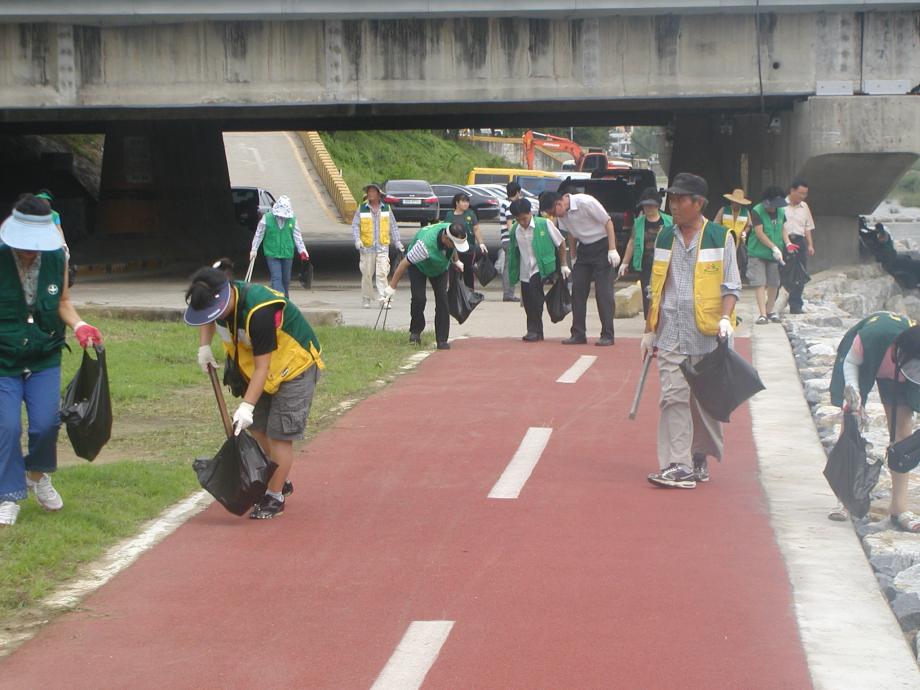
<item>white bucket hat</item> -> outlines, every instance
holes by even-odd
[[[272,214],[277,217],[290,218],[294,217],[293,211],[289,197],[285,195],[281,195],[276,201],[272,208]]]
[[[54,222],[51,214],[39,216],[26,214],[14,209],[12,213],[0,226],[0,242],[12,248],[27,251],[52,251],[63,248],[63,240]]]

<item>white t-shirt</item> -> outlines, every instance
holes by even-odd
[[[570,234],[580,243],[587,244],[597,242],[607,237],[606,224],[610,220],[610,216],[601,203],[594,197],[588,194],[580,193],[568,194],[570,206],[565,215],[557,218],[560,228]]]

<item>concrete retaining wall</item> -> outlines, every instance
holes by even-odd
[[[308,132],[297,132],[307,152],[344,222],[351,222],[357,207],[357,203],[326,148],[318,132],[310,131]]]

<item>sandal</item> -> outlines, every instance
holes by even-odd
[[[829,520],[841,522],[848,520],[850,516],[848,509],[841,503],[838,503],[833,509],[829,511],[827,516]]]
[[[764,325],[769,323],[769,321],[767,317],[763,315],[761,315],[756,319],[755,324],[758,325]]]
[[[890,519],[893,526],[902,531],[914,533],[920,532],[920,516],[910,511],[905,511],[896,516],[891,514]]]

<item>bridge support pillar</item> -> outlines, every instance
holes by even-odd
[[[106,132],[96,234],[88,251],[108,255],[126,251],[143,251],[146,255],[195,258],[206,260],[239,250],[245,239],[234,219],[228,170],[221,131],[207,124],[189,123],[139,123],[112,124]],[[88,257],[98,262],[98,256]]]
[[[740,185],[752,200],[759,201],[765,188],[776,184],[785,191],[793,178],[805,179],[809,186],[809,203],[816,221],[816,256],[810,264],[814,271],[858,261],[857,216],[872,212],[920,155],[920,110],[911,96],[855,96],[847,97],[816,97],[797,103],[793,110],[782,113],[726,116],[702,115],[678,115],[670,175],[683,171],[695,172],[707,178],[710,188],[710,204],[723,204],[721,195]]]

